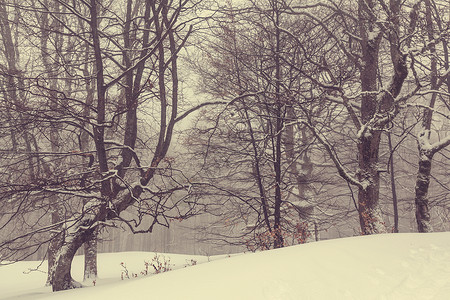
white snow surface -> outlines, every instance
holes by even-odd
[[[22,273],[29,268],[35,268],[39,262],[22,262],[11,265],[0,266],[0,299],[58,299],[71,300],[106,299],[110,300],[121,299],[228,299],[283,299],[441,299],[450,299],[450,233],[440,233],[412,234],[389,234],[348,238],[316,242],[274,250],[239,255],[212,257],[210,263],[207,257],[186,255],[164,254],[178,269],[160,274],[144,276],[140,275],[136,278],[120,280],[121,262],[125,263],[130,272],[138,273],[144,269],[144,260],[150,261],[155,253],[141,252],[130,252],[99,254],[99,278],[96,285],[74,290],[52,293],[49,287],[43,287],[46,277],[45,273],[40,272]],[[83,256],[77,256],[74,261],[72,274],[77,281],[82,279]],[[183,267],[192,259],[196,260],[198,265]]]

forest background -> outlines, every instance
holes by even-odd
[[[153,0],[0,0],[1,57],[0,62],[0,204],[0,261],[4,263],[36,257],[49,260],[48,284],[56,291],[80,286],[71,278],[70,265],[77,250],[85,253],[85,278],[96,277],[96,252],[101,251],[145,250],[199,254],[278,248],[315,240],[363,234],[445,231],[449,228],[449,180],[448,165],[450,137],[449,2],[444,0],[401,1],[397,0],[319,1],[251,0],[247,1]]]

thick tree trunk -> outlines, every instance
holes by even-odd
[[[432,227],[430,221],[431,220],[429,211],[428,198],[428,190],[430,181],[431,165],[432,159],[432,155],[428,153],[422,149],[419,149],[420,153],[419,166],[416,182],[415,189],[415,193],[416,219],[418,227],[418,232],[432,232]]]
[[[381,210],[379,204],[379,182],[380,178],[378,169],[380,141],[381,131],[376,128],[371,128],[359,137],[358,151],[359,149],[359,181],[366,183],[359,188],[358,199],[358,206],[359,216],[362,234],[373,234],[386,232],[385,226],[382,219]],[[367,64],[362,73],[361,78],[363,91],[372,92],[377,91],[376,84],[376,72],[378,64],[372,57],[367,59]],[[375,114],[377,102],[377,98],[375,94],[371,93],[362,96],[362,109],[361,107],[362,120],[365,124],[370,123]],[[378,55],[371,52],[378,52],[374,49],[369,49],[367,56]]]
[[[388,3],[392,14],[390,21],[392,25],[392,30],[386,33],[389,44],[394,75],[388,87],[388,92],[379,93],[378,86],[379,68],[378,64],[380,45],[384,34],[382,29],[377,24],[380,20],[378,14],[380,7],[380,2],[373,0],[359,0],[358,5],[358,12],[359,28],[361,40],[362,60],[360,67],[361,93],[361,126],[359,134],[359,176],[361,184],[359,188],[359,214],[362,232],[364,234],[382,233],[386,232],[379,203],[379,172],[378,168],[379,158],[380,136],[385,127],[395,115],[398,109],[394,100],[399,95],[408,72],[405,55],[401,52],[400,29],[399,25],[401,1],[392,0]]]
[[[82,287],[82,285],[73,279],[71,273],[71,267],[73,259],[78,249],[82,246],[84,242],[88,240],[92,233],[94,229],[84,230],[78,227],[78,231],[69,234],[65,237],[63,245],[60,248],[57,254],[55,259],[55,263],[52,269],[52,285],[53,291],[58,291]]]
[[[359,187],[358,200],[358,208],[360,223],[362,234],[372,234],[386,231],[382,219],[381,210],[379,206],[379,188],[378,157],[381,134],[379,128],[368,128],[367,132],[363,132],[359,138],[358,148],[359,152],[359,180],[365,184]],[[381,33],[376,31],[376,15],[373,13],[376,5],[376,1],[366,1],[360,0],[358,5],[359,9],[360,34],[362,38],[362,57],[363,63],[360,70],[361,89],[364,93],[361,97],[361,119],[364,126],[368,125],[373,119],[377,111],[377,83],[378,61],[380,43],[382,38]]]
[[[373,234],[386,232],[379,203],[379,185],[378,158],[378,154],[380,139],[380,132],[373,132],[370,136],[361,138],[359,150],[360,181],[368,183],[364,188],[359,188],[358,199],[358,204],[359,216],[362,234]]]

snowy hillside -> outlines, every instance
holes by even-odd
[[[138,278],[121,280],[121,262],[126,263],[128,271],[138,273],[144,269],[144,260],[151,261],[154,253],[133,252],[106,254],[101,254],[99,258],[99,279],[94,286],[81,289],[55,293],[51,293],[49,288],[42,287],[47,275],[41,272],[23,273],[28,268],[35,268],[37,263],[24,262],[13,265],[0,267],[0,299],[62,299],[66,300],[111,299],[286,299],[450,299],[450,233],[434,233],[430,234],[395,234],[340,239],[313,243],[253,254],[246,254],[214,260],[205,264],[209,258],[166,254],[165,259],[180,269],[156,275],[146,276],[139,275]],[[82,257],[77,257],[73,269],[73,276],[80,281],[82,273]],[[184,265],[192,265],[195,260],[197,265],[183,268]]]

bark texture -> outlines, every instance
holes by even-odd
[[[419,232],[431,232],[432,230],[430,221],[431,219],[429,209],[428,192],[430,181],[432,154],[428,151],[423,150],[419,149],[420,153],[419,165],[418,172],[415,189],[415,202],[416,210],[415,214]]]
[[[83,286],[73,279],[71,273],[71,268],[72,262],[77,250],[81,247],[82,244],[88,240],[94,230],[93,228],[88,230],[80,230],[69,234],[65,237],[63,246],[59,250],[56,256],[55,261],[52,272],[53,275],[52,284],[53,291],[60,291],[70,289],[79,288]]]
[[[358,197],[358,207],[362,234],[385,233],[386,228],[382,218],[382,214],[379,202],[379,188],[380,184],[379,165],[379,153],[381,134],[385,128],[398,113],[399,109],[396,97],[400,94],[404,82],[408,74],[408,68],[406,62],[406,55],[401,52],[400,30],[399,19],[402,3],[397,0],[390,0],[389,5],[391,15],[390,24],[391,28],[385,33],[377,23],[379,20],[377,15],[380,11],[380,1],[360,0],[358,4],[358,10],[359,28],[361,40],[362,62],[360,66],[361,96],[361,119],[362,125],[360,129],[358,139],[359,161],[359,179],[360,183]],[[382,38],[386,38],[389,46],[394,75],[386,91],[379,91],[378,85],[379,69],[379,52],[382,45]]]
[[[365,183],[359,188],[358,199],[358,206],[360,223],[362,234],[368,234],[381,233],[386,231],[381,216],[381,210],[379,206],[379,177],[378,168],[380,137],[381,134],[378,127],[370,126],[367,131],[363,132],[359,137],[358,145],[359,155],[359,181]],[[377,28],[375,24],[376,16],[374,12],[376,5],[375,1],[367,1],[359,0],[359,29],[362,40],[361,44],[362,52],[362,64],[360,68],[360,74],[361,88],[363,93],[361,97],[361,119],[364,125],[369,125],[372,121],[378,109],[377,85],[378,63],[379,50],[382,37],[381,32],[376,32]]]
[[[98,272],[97,271],[97,230],[95,230],[89,240],[85,242],[84,247],[84,253],[85,257],[84,264],[84,281],[96,280]]]

